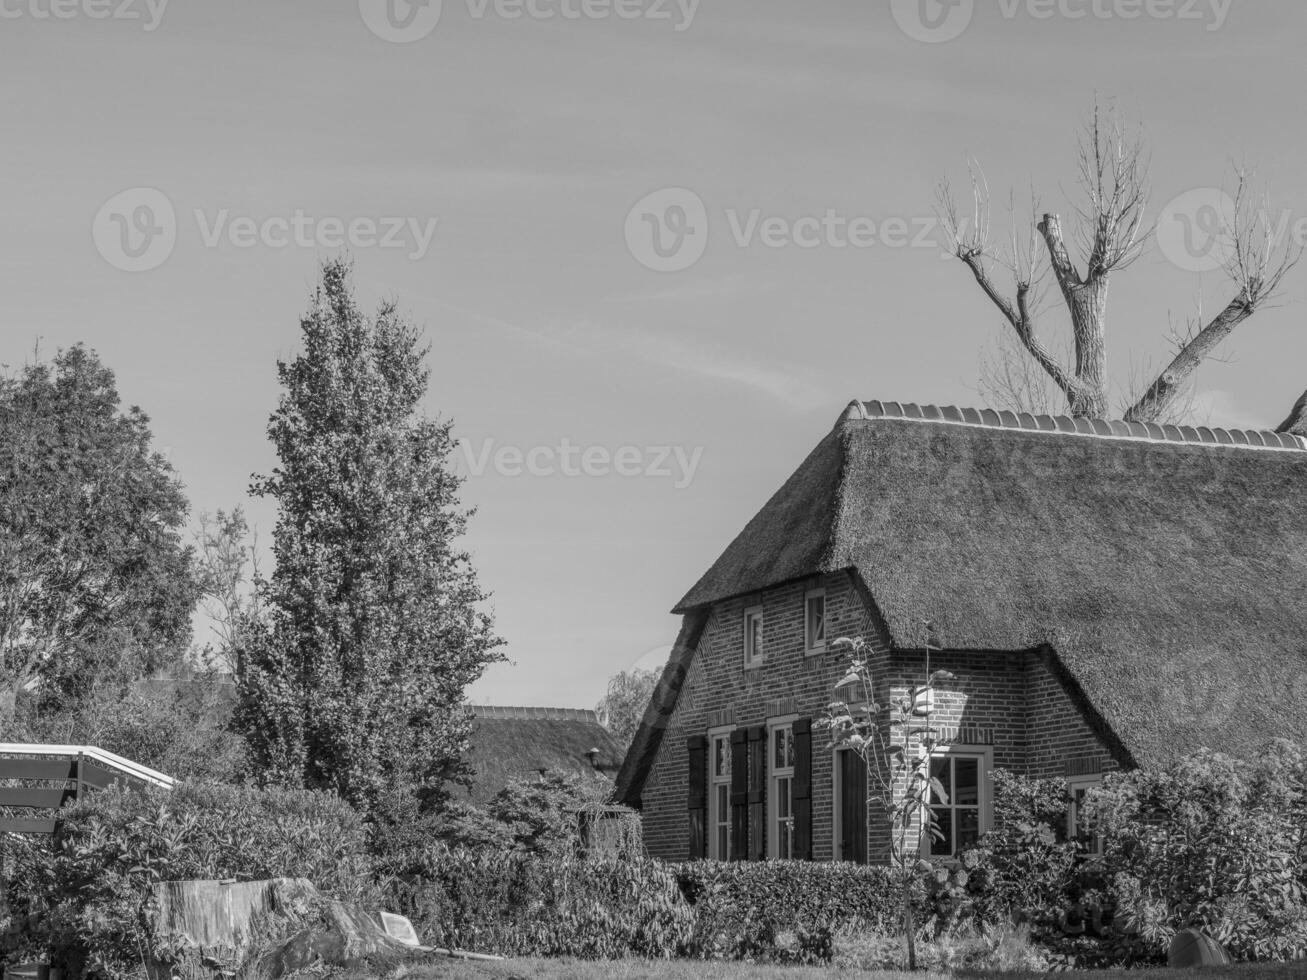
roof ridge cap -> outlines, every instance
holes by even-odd
[[[1307,452],[1307,437],[1269,430],[1228,429],[1217,427],[1132,422],[1000,410],[935,406],[875,400],[853,402],[841,416],[840,423],[859,421],[892,420],[1024,431],[1056,435],[1072,435],[1128,441],[1296,452]]]
[[[511,720],[580,721],[598,723],[598,713],[591,709],[515,706],[470,705],[474,717],[484,719]]]

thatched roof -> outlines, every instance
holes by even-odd
[[[473,706],[475,717],[470,747],[465,759],[477,770],[470,795],[477,802],[487,801],[516,778],[534,778],[543,771],[559,771],[587,778],[612,779],[622,761],[623,748],[609,731],[601,725],[595,712],[581,709],[529,708]]]
[[[1072,689],[1081,693],[1134,762],[1155,763],[1202,744],[1245,753],[1274,734],[1307,741],[1307,440],[1295,435],[1137,425],[874,403],[856,403],[675,609],[682,613],[817,573],[854,570],[868,587],[897,649],[921,649],[928,617],[951,649],[1006,651],[1052,647]],[[619,798],[639,800],[640,757],[651,761],[657,730],[640,733],[619,781]],[[646,721],[669,715],[675,691],[657,693]]]

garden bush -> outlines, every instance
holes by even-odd
[[[834,936],[844,929],[862,929],[892,934],[900,929],[901,913],[897,890],[891,869],[842,863],[787,862],[720,862],[700,861],[674,866],[681,891],[694,910],[694,932],[684,952],[694,958],[815,963],[831,960]],[[924,894],[918,896],[924,912]]]
[[[1104,870],[1119,919],[1140,957],[1161,958],[1174,932],[1191,926],[1209,933],[1241,960],[1280,960],[1307,957],[1307,769],[1307,758],[1298,747],[1279,741],[1252,764],[1203,749],[1164,768],[1110,775],[1088,801],[1087,812],[1105,841]]]
[[[677,955],[690,940],[692,912],[679,891],[675,876],[665,865],[643,858],[592,859],[565,854],[550,855],[488,850],[452,850],[439,846],[388,859],[379,869],[385,906],[410,918],[427,944],[503,955],[592,959],[628,957],[665,958]]]
[[[1046,934],[1070,915],[1081,887],[1083,847],[1066,839],[1066,818],[1069,793],[1065,780],[1027,778],[1001,769],[993,771],[994,829],[983,837],[978,848],[963,855],[963,865],[969,876],[964,883],[975,917],[992,923],[1006,921],[1029,922],[1038,934]]]
[[[65,810],[53,840],[30,839],[14,847],[15,872],[6,883],[9,919],[4,950],[11,959],[45,952],[71,978],[86,975],[114,980],[140,971],[151,941],[147,926],[153,911],[152,885],[165,880],[210,879],[256,880],[281,876],[309,878],[327,894],[359,902],[371,889],[364,828],[357,814],[335,796],[316,792],[182,784],[170,792],[111,789],[88,797]]]

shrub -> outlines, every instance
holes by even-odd
[[[978,849],[963,856],[968,873],[967,891],[974,901],[977,916],[994,923],[1012,920],[1032,923],[1039,931],[1047,931],[1065,919],[1071,910],[1076,892],[1080,845],[1065,839],[1068,790],[1063,779],[1031,779],[999,769],[993,772],[995,828],[982,839]]]
[[[20,927],[7,938],[6,953],[28,953],[35,947],[47,947],[53,962],[71,975],[119,978],[138,971],[151,943],[148,926],[153,910],[152,885],[165,880],[210,879],[255,880],[281,876],[309,878],[326,893],[359,900],[369,887],[364,828],[357,815],[336,797],[315,792],[182,784],[171,792],[113,789],[93,795],[66,809],[54,839],[20,845],[19,873],[7,883],[13,925]]]
[[[1086,810],[1105,840],[1105,868],[1120,918],[1133,937],[1138,955],[1160,958],[1175,932],[1190,926],[1206,931],[1242,960],[1285,959],[1307,956],[1307,864],[1303,861],[1307,819],[1307,760],[1299,748],[1278,742],[1253,765],[1203,749],[1163,770],[1142,770],[1112,775],[1091,796]]]
[[[682,892],[694,910],[694,932],[685,952],[698,959],[764,960],[811,963],[830,961],[835,934],[844,929],[869,929],[886,933],[901,928],[900,896],[891,869],[842,863],[786,862],[716,862],[700,861],[674,866]]]
[[[486,850],[466,851],[435,847],[387,861],[383,886],[386,906],[409,917],[427,944],[514,956],[562,956],[586,959],[627,957],[664,958],[676,955],[690,940],[692,913],[678,889],[676,879],[667,866],[645,859],[595,859]]]

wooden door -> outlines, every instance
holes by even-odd
[[[867,860],[867,772],[865,764],[859,755],[853,751],[845,750],[838,753],[840,825],[839,855],[842,860],[865,864]]]

